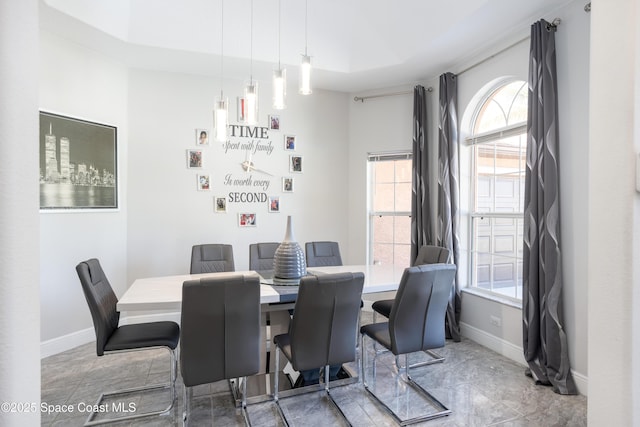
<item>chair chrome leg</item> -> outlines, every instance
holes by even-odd
[[[161,410],[130,415],[122,417],[97,420],[92,419],[98,414],[95,410],[89,414],[84,426],[92,426],[124,421],[160,415],[164,415],[169,414],[174,406],[176,398],[175,382],[177,375],[177,349],[171,349],[167,347],[155,347],[158,348],[163,348],[169,351],[170,355],[170,382],[166,383],[132,388],[110,392],[102,393],[96,402],[95,407],[100,409],[102,401],[106,398],[110,397],[142,392],[169,388],[170,396],[170,402],[168,406]],[[110,351],[109,354],[124,353],[139,350],[126,350],[124,351]],[[146,350],[153,348],[153,347],[143,349]]]
[[[431,359],[425,361],[413,363],[410,368],[414,368],[426,366],[438,363],[442,363],[445,361],[445,357],[439,354],[432,350],[426,350],[423,352],[431,357]],[[396,365],[399,372],[405,368],[396,363]],[[387,350],[380,350],[378,352],[384,352]]]
[[[191,416],[191,403],[193,391],[191,387],[184,386],[183,391],[183,402],[184,406],[183,413],[183,426],[186,427],[188,426],[188,423]]]
[[[416,423],[450,415],[452,411],[449,409],[430,393],[411,379],[410,372],[411,365],[408,362],[408,355],[405,353],[405,362],[407,379],[405,382],[439,409],[438,412],[405,420],[402,420],[392,409],[373,393],[366,382],[366,379],[364,373],[366,370],[366,357],[363,349],[363,370],[362,374],[364,387],[368,394],[377,402],[382,406],[386,413],[390,415],[399,425],[404,426]],[[373,364],[374,370],[373,380],[375,383],[375,356],[374,358]],[[364,335],[361,342],[361,346],[364,350]],[[398,356],[396,356],[396,364],[399,366]]]
[[[352,425],[342,410],[334,399],[329,390],[330,367],[328,364],[324,369],[325,375],[324,373],[325,391],[327,396],[329,400],[332,405],[339,413],[349,427],[352,427]]]
[[[247,427],[251,427],[251,423],[247,409],[247,377],[245,377],[237,379],[242,382],[242,398],[241,409],[243,416],[245,424]]]
[[[418,362],[411,365],[411,368],[426,366],[437,363],[442,363],[445,361],[445,357],[439,354],[432,350],[426,350],[423,352],[431,357],[431,359],[422,362]]]
[[[275,358],[276,370],[274,374],[274,400],[279,415],[286,427],[290,427],[288,421],[280,404],[278,396],[279,388],[280,359],[280,353],[277,345],[274,345],[273,348],[275,352]]]

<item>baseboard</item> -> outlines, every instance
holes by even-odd
[[[468,324],[461,323],[460,326],[462,336],[467,338],[504,356],[525,367],[527,366],[522,347],[515,345],[511,343]],[[580,394],[588,396],[588,377],[573,370],[571,370],[572,375]]]
[[[90,342],[95,341],[95,332],[93,328],[89,328],[78,331],[59,337],[41,342],[40,349],[41,359],[47,357],[63,352]]]
[[[78,331],[56,338],[41,342],[40,347],[40,351],[41,359],[47,357],[63,352],[90,342],[95,341],[95,332],[93,328],[89,328]],[[121,325],[149,322],[170,320],[179,323],[180,319],[180,313],[161,313],[123,317],[119,320]]]
[[[522,346],[520,347],[475,327],[465,323],[460,323],[461,335],[508,358],[525,367],[527,366],[526,360],[524,359]]]

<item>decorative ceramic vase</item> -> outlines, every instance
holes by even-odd
[[[274,260],[274,277],[280,279],[299,279],[306,274],[306,265],[304,253],[300,245],[295,240],[293,233],[291,216],[288,216],[285,236],[284,241],[280,244],[275,253]]]

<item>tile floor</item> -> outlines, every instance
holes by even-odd
[[[531,379],[525,376],[523,367],[469,340],[465,339],[458,343],[448,341],[445,347],[437,351],[447,358],[443,363],[412,369],[412,378],[452,410],[451,416],[424,422],[418,425],[435,427],[446,426],[586,426],[587,400],[585,396],[563,396],[556,394],[548,387],[536,386]],[[42,360],[42,401],[50,405],[69,405],[74,411],[42,414],[42,426],[81,426],[86,419],[85,406],[94,404],[101,391],[165,381],[168,376],[169,359],[166,351],[138,352],[100,357],[96,356],[94,342]],[[228,385],[225,381],[194,388],[190,426],[244,426],[241,412],[234,407]],[[332,395],[354,426],[395,426],[395,422],[364,390],[362,382],[332,389]],[[340,419],[320,392],[281,399],[282,406],[292,426],[327,426],[340,425]],[[148,418],[136,421],[110,424],[116,426],[163,426],[180,425],[183,408],[181,380],[178,376],[176,409],[168,416]],[[397,385],[395,371],[391,369],[392,355],[386,354],[378,357],[376,390],[387,394],[398,389],[405,397],[403,385]],[[248,406],[249,413],[253,426],[281,426],[273,401]],[[121,402],[125,409],[131,402],[138,411],[165,407],[168,400],[168,392],[164,391],[141,397],[132,395]],[[405,401],[398,400],[397,407],[406,409],[405,403],[411,400],[411,408],[427,412],[432,411],[427,404],[416,405],[415,396],[408,396]],[[424,356],[418,354],[409,360],[416,361]],[[365,313],[363,321],[368,321]]]

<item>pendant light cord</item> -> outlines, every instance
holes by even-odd
[[[220,79],[221,81],[220,86],[221,100],[224,100],[223,90],[224,74],[224,0],[221,0],[221,49],[220,72]]]
[[[278,0],[278,69],[281,70],[281,0]]]
[[[253,85],[252,73],[253,65],[253,0],[251,0],[250,21],[250,84]]]
[[[305,0],[305,56],[308,56],[307,52],[308,38],[308,0]]]

